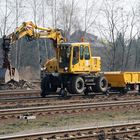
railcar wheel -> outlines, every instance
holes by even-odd
[[[93,87],[89,86],[85,88],[84,93],[87,97],[89,94],[89,93],[93,92],[92,88]]]
[[[59,94],[60,94],[61,97],[67,97],[67,91],[65,89],[61,89]]]
[[[120,89],[120,95],[125,95],[128,91],[129,90],[125,87],[124,87]]]
[[[84,92],[85,87],[84,86],[84,81],[82,77],[78,76],[74,76],[74,78],[73,76],[70,84],[69,91],[71,93],[73,93],[80,94]]]
[[[96,90],[97,92],[101,92],[106,93],[106,92],[108,88],[108,83],[107,79],[103,76],[99,77],[96,79]]]

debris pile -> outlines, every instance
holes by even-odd
[[[15,89],[34,89],[37,87],[35,85],[25,80],[19,80],[19,82],[12,80],[11,80],[8,82],[0,85],[0,90],[5,90],[12,89],[10,90]]]

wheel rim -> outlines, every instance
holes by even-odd
[[[101,87],[104,88],[106,87],[106,80],[104,78],[101,82]]]
[[[80,90],[83,88],[83,82],[82,81],[78,81],[77,84],[77,89]]]

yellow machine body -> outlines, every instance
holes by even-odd
[[[50,60],[44,64],[44,69],[48,72],[53,73],[51,72],[66,73],[80,74],[84,73],[84,74],[100,72],[101,70],[101,58],[99,57],[92,57],[91,55],[90,44],[88,43],[82,42],[80,43],[63,43],[59,44],[58,49],[57,59],[55,58],[54,58]],[[65,53],[67,54],[64,54]]]
[[[140,84],[140,72],[125,72],[118,71],[114,72],[105,72],[104,74],[108,81],[108,82],[111,86],[112,87],[124,87],[128,84]]]

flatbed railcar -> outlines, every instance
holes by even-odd
[[[116,90],[121,92],[122,93],[126,93],[127,91],[139,89],[138,90],[140,94],[140,72],[128,72],[118,71],[114,71],[112,72],[104,72],[104,76],[107,78],[110,89],[111,90]]]

